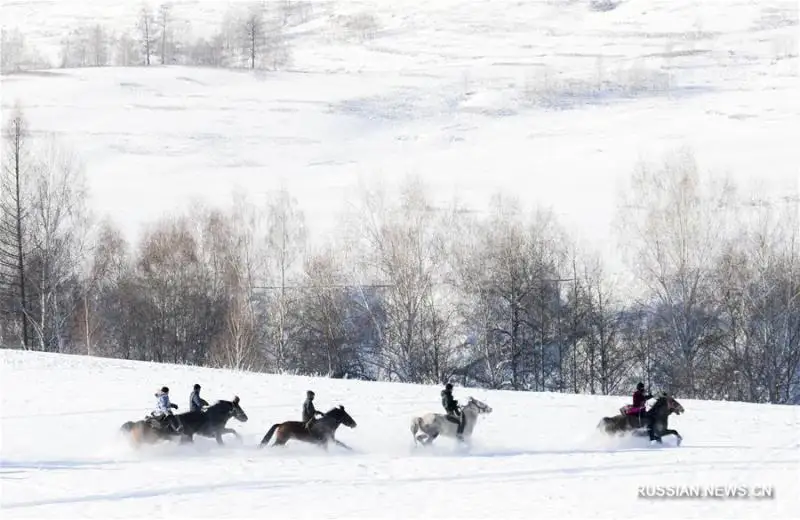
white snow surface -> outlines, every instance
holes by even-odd
[[[449,439],[438,439],[430,449],[414,448],[408,424],[413,416],[440,409],[438,387],[262,374],[65,355],[2,350],[2,518],[521,518],[790,518],[800,510],[798,479],[800,472],[800,407],[680,400],[687,412],[669,422],[685,439],[680,447],[667,438],[662,446],[650,446],[646,439],[605,439],[594,431],[600,417],[613,414],[629,398],[479,390],[456,387],[456,398],[476,397],[493,407],[493,413],[478,422],[471,449],[458,448]],[[200,382],[206,400],[239,398],[249,420],[245,423],[229,422],[244,438],[240,445],[230,436],[224,446],[199,436],[193,445],[164,444],[135,451],[117,433],[123,421],[142,418],[152,407],[154,390],[168,384],[174,401],[185,411],[193,383]],[[306,389],[315,389],[318,409],[343,404],[359,425],[354,429],[341,428],[336,437],[354,448],[353,452],[332,448],[328,453],[311,446],[291,442],[284,448],[255,448],[272,423],[297,419]],[[774,486],[773,499],[637,499],[641,485]]]
[[[659,163],[668,151],[691,146],[704,172],[732,174],[745,189],[775,199],[798,195],[800,97],[798,93],[798,3],[784,0],[649,0],[645,1],[555,0],[504,2],[481,0],[310,1],[305,21],[294,20],[285,28],[293,60],[287,70],[248,72],[169,66],[59,70],[2,77],[3,109],[19,102],[27,111],[34,131],[55,133],[80,153],[89,178],[94,210],[111,216],[134,238],[144,224],[195,199],[226,205],[235,189],[255,197],[280,186],[289,188],[307,213],[312,239],[326,239],[339,225],[336,215],[353,200],[358,184],[379,181],[390,186],[410,174],[423,178],[439,204],[456,197],[481,212],[493,192],[517,195],[525,206],[550,205],[582,245],[603,255],[613,273],[620,268],[619,248],[611,235],[619,185],[641,159]],[[22,1],[2,0],[3,27],[20,29],[37,51],[57,61],[61,37],[81,24],[98,22],[113,31],[133,33],[140,2],[52,0]],[[176,23],[190,22],[189,35],[209,37],[231,6],[246,6],[247,2],[173,1]],[[361,42],[343,28],[357,14],[375,20],[376,36]]]

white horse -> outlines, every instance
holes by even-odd
[[[436,413],[429,413],[421,417],[416,417],[412,419],[411,426],[411,431],[414,438],[415,444],[418,442],[424,445],[429,445],[440,435],[453,438],[457,438],[458,424],[450,419],[447,415]],[[492,413],[492,408],[484,403],[470,396],[466,405],[462,407],[462,413],[466,421],[464,426],[463,437],[466,440],[471,437],[479,415]]]

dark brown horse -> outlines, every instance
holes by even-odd
[[[624,432],[631,432],[637,436],[649,435],[650,439],[662,444],[662,436],[673,435],[677,438],[677,444],[680,445],[682,438],[677,431],[668,428],[668,416],[673,413],[679,415],[685,411],[682,405],[666,392],[661,392],[651,409],[641,416],[637,414],[631,415],[622,414],[612,417],[604,417],[598,425],[598,429],[602,429],[606,434],[614,434]]]
[[[352,449],[334,437],[337,429],[342,424],[350,428],[356,428],[356,423],[346,411],[342,405],[330,410],[314,423],[310,429],[306,427],[306,423],[299,421],[289,421],[274,424],[265,435],[259,444],[259,448],[266,447],[275,434],[275,442],[272,446],[282,446],[292,439],[320,446],[327,450],[330,442],[347,449]]]
[[[150,417],[137,421],[128,421],[122,425],[121,430],[129,435],[132,444],[137,448],[142,444],[153,444],[160,441],[168,441],[179,437],[182,443],[192,443],[194,434],[215,438],[218,444],[223,444],[221,436],[227,433],[232,433],[238,438],[238,433],[234,430],[225,426],[230,418],[234,418],[241,422],[245,422],[249,419],[241,407],[239,397],[235,396],[232,401],[221,400],[202,411],[192,411],[175,415],[176,423],[182,427],[179,433],[165,426],[160,428],[155,425]]]

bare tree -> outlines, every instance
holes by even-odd
[[[38,61],[35,56],[35,52],[31,49],[23,34],[15,27],[12,31],[4,27],[0,31],[0,72],[5,73],[10,73],[17,72],[31,68]]]
[[[302,311],[304,318],[298,329],[300,366],[305,372],[325,374],[329,376],[340,377],[347,373],[355,360],[352,351],[347,351],[351,344],[347,324],[349,303],[345,286],[346,282],[333,249],[326,249],[320,253],[307,258],[304,267],[302,299],[298,306]]]
[[[100,225],[91,238],[91,244],[87,249],[89,264],[82,283],[83,293],[82,305],[83,309],[82,327],[86,354],[93,356],[96,352],[94,338],[97,333],[103,334],[103,320],[96,316],[103,314],[105,310],[102,304],[104,294],[117,289],[119,281],[127,269],[128,247],[119,230],[115,228],[111,222],[106,219]],[[101,351],[107,351],[113,342],[107,337],[108,341],[100,342]]]
[[[22,348],[28,349],[29,345],[28,303],[26,291],[26,257],[24,247],[26,240],[23,227],[27,224],[28,210],[25,187],[29,169],[33,160],[29,152],[27,124],[21,109],[17,105],[3,131],[4,145],[2,181],[0,185],[0,201],[2,213],[0,220],[0,266],[2,270],[2,282],[3,300],[7,301],[3,312],[10,311],[18,316],[21,327]]]
[[[441,342],[445,319],[449,316],[442,307],[444,303],[435,287],[443,281],[447,266],[445,259],[445,228],[442,224],[443,213],[433,207],[425,195],[422,183],[410,178],[402,187],[397,205],[387,205],[387,194],[379,190],[362,192],[361,208],[353,220],[355,236],[360,237],[362,247],[359,261],[361,276],[388,285],[382,292],[380,313],[386,321],[375,328],[382,328],[382,342],[376,362],[386,377],[403,381],[433,381],[439,379],[446,368],[443,355],[431,356],[426,344],[428,340]],[[426,324],[434,326],[436,330],[426,329]],[[430,361],[436,361],[439,366],[432,366]],[[362,304],[370,301],[362,298]]]
[[[123,33],[116,36],[111,36],[111,43],[113,54],[111,61],[114,65],[121,67],[129,67],[132,65],[141,63],[141,55],[139,52],[139,45],[134,38],[127,34]]]
[[[636,274],[656,298],[655,314],[661,321],[668,338],[664,355],[668,361],[665,384],[696,398],[702,393],[697,377],[699,369],[712,359],[711,352],[714,346],[706,341],[715,326],[715,316],[712,308],[710,267],[720,253],[721,238],[725,233],[723,212],[728,206],[731,193],[727,185],[704,187],[692,154],[684,150],[665,162],[662,168],[654,169],[642,165],[634,174],[627,204],[622,207],[622,221],[637,254],[633,263]]]
[[[171,38],[172,4],[168,2],[159,6],[158,17],[156,21],[159,33],[160,40],[159,45],[161,63],[166,64],[168,60],[168,52]]]
[[[260,58],[266,42],[266,26],[263,8],[260,4],[254,4],[248,10],[242,23],[242,27],[244,46],[248,57],[249,69],[255,69],[257,62]]]
[[[108,50],[109,46],[109,40],[105,30],[101,25],[97,24],[91,27],[90,48],[90,55],[92,60],[92,64],[97,67],[108,65],[109,58],[109,54]]]
[[[51,138],[41,154],[41,160],[31,177],[31,204],[28,225],[31,247],[30,256],[35,266],[31,280],[37,305],[31,312],[36,318],[32,320],[41,350],[64,351],[67,329],[79,302],[75,298],[79,275],[78,270],[85,251],[88,214],[85,206],[86,190],[82,167],[74,154]]]
[[[281,189],[273,193],[267,205],[266,219],[268,272],[273,281],[270,288],[275,296],[273,301],[275,321],[272,343],[274,361],[278,370],[284,370],[288,367],[291,307],[297,295],[290,288],[292,279],[298,275],[306,245],[306,235],[305,218],[296,201],[286,190]]]
[[[143,5],[139,13],[139,18],[137,23],[137,27],[139,35],[139,42],[145,65],[149,66],[151,63],[151,57],[154,53],[158,40],[158,25],[148,5]]]

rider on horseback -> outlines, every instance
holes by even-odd
[[[645,388],[643,383],[639,382],[636,387],[636,390],[633,395],[633,402],[632,407],[628,409],[628,414],[634,415],[645,411],[646,407],[646,402],[653,397],[651,394],[645,394]]]
[[[164,385],[159,393],[154,394],[157,399],[156,409],[151,414],[155,427],[159,429],[163,428],[166,423],[174,432],[179,433],[182,431],[182,426],[177,417],[172,414],[172,409],[176,409],[179,407],[175,404],[170,402],[169,395],[169,388]]]
[[[459,406],[458,401],[454,398],[452,393],[453,387],[452,383],[447,383],[444,390],[441,391],[442,404],[447,414],[449,420],[458,424],[457,437],[459,440],[463,440],[463,432],[465,424],[465,418]]]
[[[203,407],[209,406],[209,403],[200,397],[200,393],[201,387],[199,384],[194,384],[193,391],[190,395],[190,411],[202,411]]]
[[[652,435],[652,419],[649,412],[646,408],[646,402],[654,396],[649,393],[645,394],[645,388],[643,383],[639,382],[633,395],[633,404],[628,406],[625,411],[626,415],[633,415],[638,416],[640,423],[645,420],[648,432]]]
[[[307,429],[310,431],[316,419],[317,415],[321,416],[325,415],[321,412],[316,410],[313,402],[315,395],[314,391],[308,390],[306,399],[303,404],[302,411],[302,420],[305,424]]]

